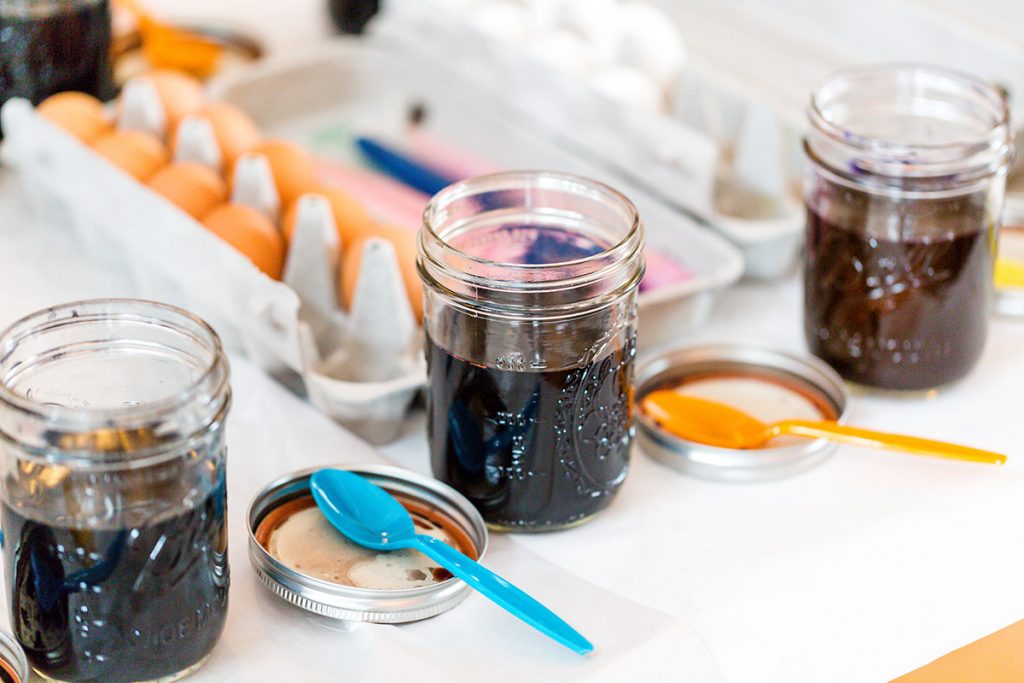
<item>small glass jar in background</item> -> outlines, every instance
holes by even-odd
[[[814,91],[809,111],[811,125],[804,147],[811,162],[806,197],[808,219],[805,258],[805,335],[811,350],[853,383],[886,390],[928,390],[960,379],[975,366],[984,347],[992,298],[994,256],[1012,139],[1007,102],[999,89],[972,77],[935,66],[890,65],[846,69],[835,73]]]
[[[551,530],[579,523],[608,506],[626,476],[633,425],[633,370],[637,287],[643,273],[643,229],[634,205],[608,186],[576,176],[538,172],[510,172],[468,180],[446,188],[428,206],[420,236],[419,270],[425,284],[424,318],[427,337],[428,382],[427,421],[434,475],[470,498],[493,528],[528,531]]]
[[[69,90],[85,92],[103,100],[113,97],[114,91],[110,59],[111,17],[109,0],[0,0],[0,104],[12,97],[24,97],[36,104],[54,93]]]
[[[0,469],[3,478],[2,515],[4,571],[12,630],[35,670],[46,677],[66,681],[103,681],[174,680],[202,664],[221,634],[226,616],[228,589],[224,424],[230,401],[228,366],[217,335],[207,324],[184,311],[156,303],[127,300],[96,300],[62,305],[30,315],[0,334]]]

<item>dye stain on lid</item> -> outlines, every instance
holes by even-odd
[[[271,483],[254,498],[248,512],[250,559],[259,578],[271,592],[303,610],[334,619],[383,623],[402,623],[433,617],[456,606],[472,591],[467,585],[421,553],[407,549],[381,553],[351,543],[325,520],[309,491],[309,478],[315,470],[302,470]],[[487,550],[487,529],[479,513],[466,498],[437,480],[394,467],[368,465],[338,468],[355,471],[389,492],[409,511],[417,531],[444,541],[477,561]]]
[[[294,570],[317,579],[335,584],[373,590],[399,590],[426,586],[444,581],[452,577],[451,573],[418,551],[410,549],[380,552],[354,544],[337,531],[322,514],[310,495],[287,502],[276,508],[263,519],[256,532],[256,538],[272,556]],[[457,548],[471,557],[475,556],[475,548],[463,532],[411,499],[398,497],[412,516],[417,533],[429,535]]]

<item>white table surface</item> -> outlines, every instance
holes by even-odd
[[[555,606],[597,642],[598,652],[584,660],[559,650],[475,595],[451,614],[403,627],[366,626],[349,630],[309,617],[267,594],[248,564],[243,515],[251,496],[269,479],[298,468],[334,462],[368,462],[385,458],[424,473],[428,466],[421,414],[412,416],[401,440],[375,452],[237,358],[232,358],[236,401],[228,424],[232,590],[227,629],[209,664],[190,681],[302,680],[619,680],[651,678],[735,683],[885,681],[1024,617],[1024,428],[1020,397],[1024,381],[1024,322],[995,319],[981,364],[968,379],[930,399],[904,400],[856,395],[848,417],[852,424],[960,441],[1009,453],[1008,466],[993,468],[845,448],[812,472],[779,482],[737,485],[699,481],[659,465],[637,451],[621,495],[606,513],[582,528],[556,534],[494,538],[489,563]],[[120,276],[85,264],[65,236],[36,225],[9,173],[0,173],[0,326],[36,309],[71,299],[132,294]],[[775,285],[742,285],[721,298],[707,327],[678,341],[758,341],[801,353],[800,287],[795,275]],[[282,52],[325,34],[321,4],[306,0],[245,14],[240,0],[211,5],[197,0],[157,0],[149,4],[171,16],[232,15],[270,40],[272,51]]]
[[[1024,426],[1019,399],[1024,373],[1024,322],[995,319],[981,364],[966,380],[930,399],[905,400],[856,395],[849,413],[851,423],[966,442],[1010,453],[1009,465],[997,468],[845,448],[815,470],[787,480],[754,484],[710,483],[679,474],[637,452],[621,494],[609,510],[582,528],[545,535],[495,537],[489,563],[553,604],[597,642],[598,652],[584,660],[549,644],[477,596],[443,617],[404,627],[366,626],[347,631],[308,616],[270,596],[258,583],[246,556],[243,510],[259,487],[278,475],[315,464],[391,460],[414,470],[428,470],[421,414],[412,416],[401,439],[376,453],[237,357],[233,359],[236,400],[228,427],[232,593],[227,630],[210,663],[194,681],[252,681],[276,673],[305,681],[368,680],[472,680],[497,672],[510,679],[615,680],[649,674],[690,681],[726,680],[731,683],[885,681],[1024,617]],[[56,302],[87,297],[131,294],[119,275],[84,264],[65,234],[35,224],[10,173],[0,174],[0,324]],[[795,276],[774,285],[743,285],[722,296],[707,327],[679,342],[756,340],[800,352],[800,286]]]

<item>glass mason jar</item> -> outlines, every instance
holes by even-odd
[[[984,346],[993,287],[994,254],[1012,142],[1007,102],[999,90],[967,75],[937,67],[908,65],[850,68],[835,73],[814,91],[809,110],[810,128],[804,147],[811,162],[806,193],[807,218],[804,282],[804,333],[811,350],[851,382],[887,390],[928,390],[960,379],[974,367]]]
[[[228,591],[224,424],[230,401],[227,362],[216,333],[204,322],[182,310],[156,303],[128,300],[95,300],[62,305],[24,317],[0,335],[0,451],[3,477],[2,520],[5,581],[13,631],[36,671],[55,680],[118,682],[172,680],[198,668],[218,639],[225,621]]]
[[[452,185],[435,196],[427,208],[419,240],[419,272],[425,284],[424,319],[428,366],[427,424],[434,475],[468,496],[493,528],[526,531],[545,531],[580,523],[608,505],[625,478],[633,432],[633,371],[637,288],[644,270],[642,225],[635,207],[625,196],[602,184],[572,175],[538,172],[510,172],[476,178]]]
[[[84,92],[105,100],[115,95],[110,59],[111,27],[110,0],[0,0],[0,104],[12,97],[24,97],[36,103],[55,93],[70,90]]]

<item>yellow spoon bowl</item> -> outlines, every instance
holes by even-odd
[[[665,430],[683,439],[712,446],[735,449],[754,449],[762,447],[773,438],[784,435],[811,438],[821,438],[854,445],[966,461],[991,464],[1004,464],[1006,455],[955,444],[840,425],[834,421],[789,420],[767,424],[734,407],[714,401],[681,394],[672,390],[657,390],[649,393],[641,400],[641,409]]]

